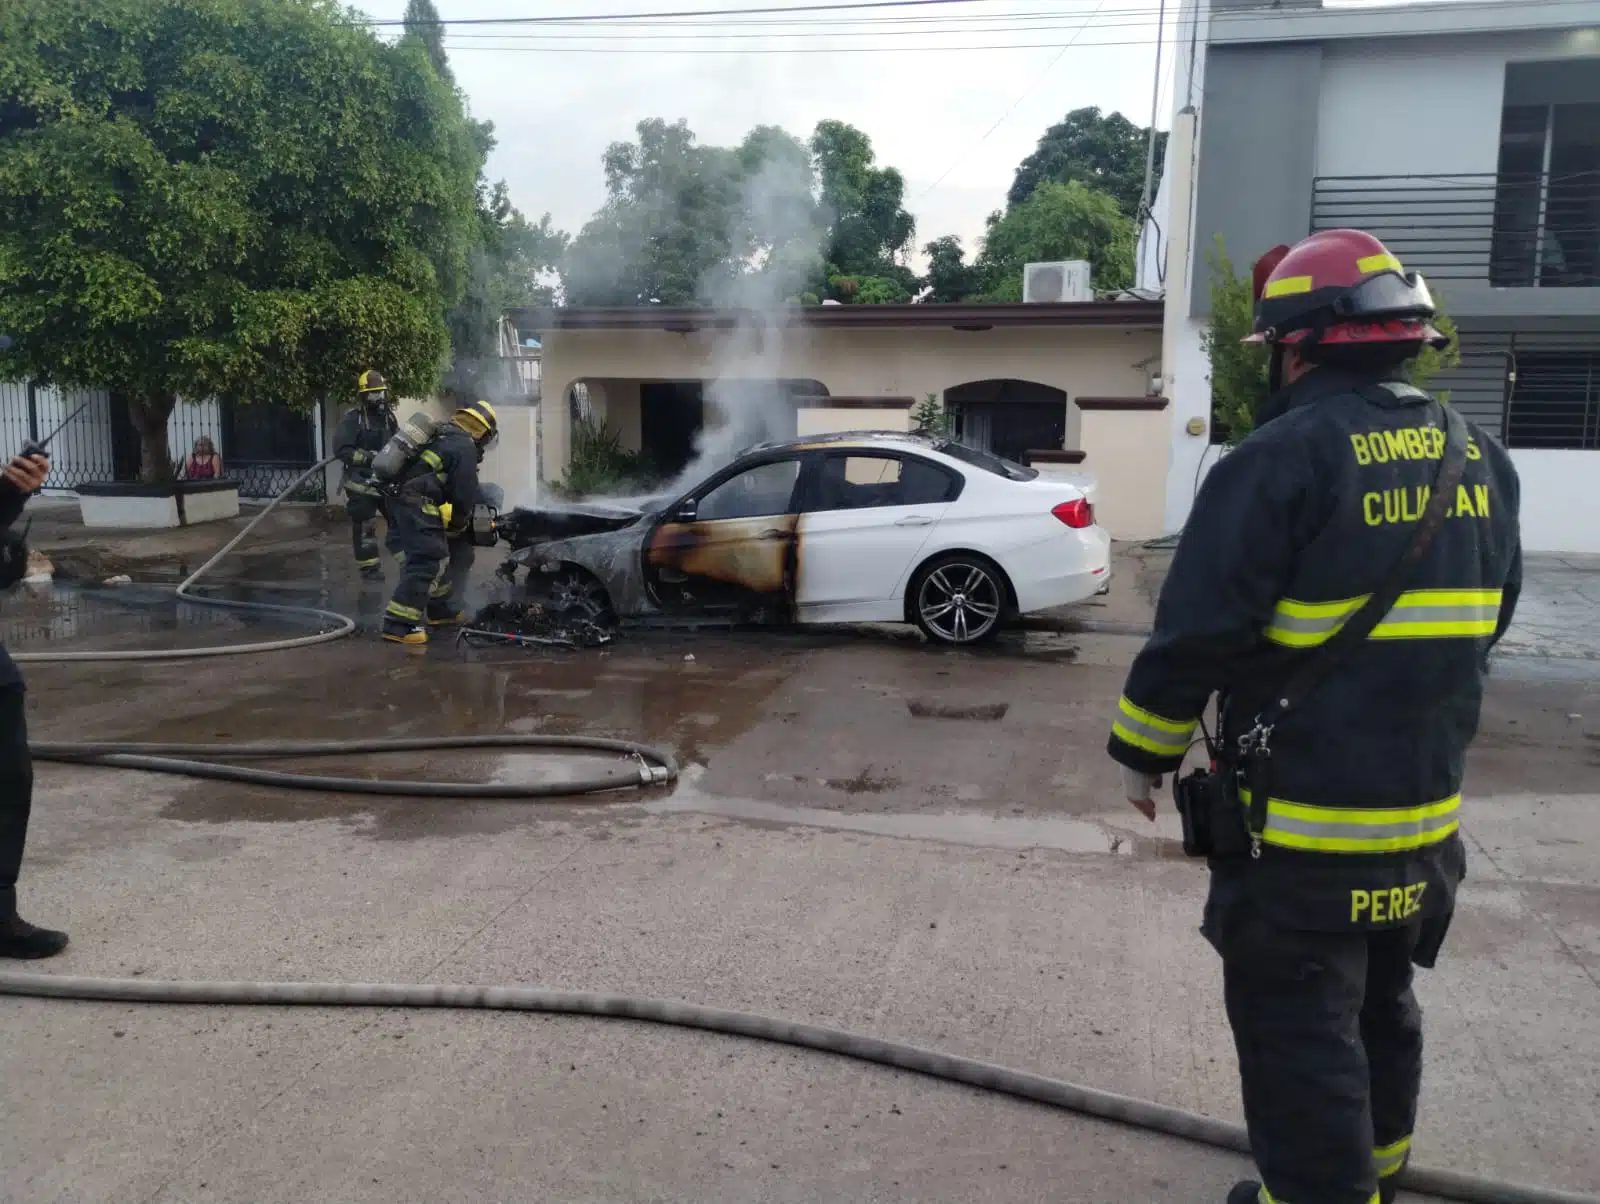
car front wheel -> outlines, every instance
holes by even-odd
[[[1007,588],[999,568],[984,557],[960,553],[943,556],[931,561],[918,572],[911,588],[911,617],[931,641],[949,645],[971,645],[991,638],[999,631],[1007,600]]]

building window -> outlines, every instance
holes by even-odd
[[[1507,412],[1506,435],[1509,447],[1600,451],[1600,352],[1559,352],[1517,353]]]

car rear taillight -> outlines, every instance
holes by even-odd
[[[1079,529],[1090,527],[1094,524],[1094,514],[1092,505],[1085,499],[1080,498],[1065,502],[1053,507],[1051,513],[1064,524],[1072,528]]]

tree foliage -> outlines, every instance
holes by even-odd
[[[475,190],[475,224],[463,294],[447,318],[453,362],[443,384],[446,394],[464,396],[481,393],[479,360],[498,352],[498,321],[508,308],[546,306],[554,303],[556,272],[570,240],[564,232],[554,229],[548,212],[537,223],[531,222],[513,205],[504,180],[490,184],[482,166],[495,146],[494,128],[491,122],[473,120],[466,112],[466,97],[456,90],[469,133],[477,148],[479,167]],[[455,89],[455,81],[444,42],[444,28],[433,0],[407,0],[403,39],[421,47],[441,81]]]
[[[443,81],[454,86],[454,77],[448,62],[448,57],[444,44],[444,26],[441,21],[439,12],[431,0],[408,0],[403,19],[404,36],[418,41],[424,48],[436,72]]]
[[[11,0],[0,8],[0,325],[18,340],[0,359],[0,374],[81,387],[104,387],[124,394],[143,441],[142,471],[148,480],[169,475],[165,422],[178,397],[280,402],[306,409],[378,363],[400,391],[424,392],[435,383],[448,346],[444,311],[461,294],[474,235],[474,182],[481,159],[457,99],[413,40],[387,47],[328,0]]]
[[[867,135],[841,122],[823,120],[807,143],[776,126],[755,127],[737,147],[701,146],[685,122],[656,119],[639,122],[636,141],[614,143],[604,154],[607,200],[573,242],[562,269],[567,302],[579,305],[769,304],[824,296],[847,303],[909,300],[919,283],[904,259],[915,225],[904,207],[904,179],[895,169],[877,167]]]
[[[809,144],[814,157],[820,202],[828,224],[826,255],[826,296],[844,303],[897,303],[909,301],[920,283],[905,261],[915,233],[915,220],[904,207],[905,180],[897,169],[877,166],[870,138],[856,127],[827,118],[818,123]]]
[[[912,409],[909,416],[911,430],[916,433],[934,436],[943,436],[948,434],[950,429],[950,417],[938,393],[928,392]]]
[[[1256,409],[1268,397],[1270,353],[1266,346],[1241,342],[1254,330],[1253,280],[1250,273],[1240,274],[1228,255],[1220,235],[1209,253],[1211,318],[1200,339],[1211,366],[1211,396],[1213,439],[1233,446],[1253,430]],[[1418,388],[1428,389],[1434,377],[1461,365],[1458,330],[1442,306],[1433,323],[1450,341],[1443,350],[1427,348],[1407,366],[1407,379]],[[1449,402],[1449,391],[1435,393],[1441,401]]]
[[[1125,217],[1136,218],[1142,194],[1147,158],[1148,127],[1139,127],[1117,112],[1105,117],[1097,106],[1073,110],[1059,123],[1050,127],[1017,169],[1008,196],[1008,206],[1021,205],[1044,182],[1063,184],[1076,181],[1113,196]],[[1165,151],[1167,133],[1156,133],[1156,167],[1159,174]]]
[[[975,267],[988,301],[1021,301],[1024,265],[1031,262],[1063,260],[1088,260],[1095,290],[1116,290],[1131,285],[1137,236],[1134,223],[1120,211],[1114,198],[1075,181],[1065,184],[1043,183],[1018,205],[991,215]]]
[[[1208,255],[1210,271],[1210,321],[1200,339],[1211,366],[1211,419],[1214,442],[1236,443],[1252,430],[1256,409],[1268,394],[1269,354],[1264,347],[1241,343],[1253,331],[1254,305],[1251,274],[1239,276],[1227,252],[1220,234]]]
[[[979,276],[975,268],[965,262],[965,252],[959,237],[947,234],[929,242],[923,248],[927,261],[927,271],[924,277],[924,283],[928,291],[922,300],[929,303],[953,303],[966,300],[980,290]]]

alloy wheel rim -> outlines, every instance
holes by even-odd
[[[956,563],[941,567],[929,575],[919,591],[918,608],[923,622],[940,637],[952,643],[968,643],[983,637],[999,621],[1002,605],[999,586],[991,574],[980,566],[968,563]]]

